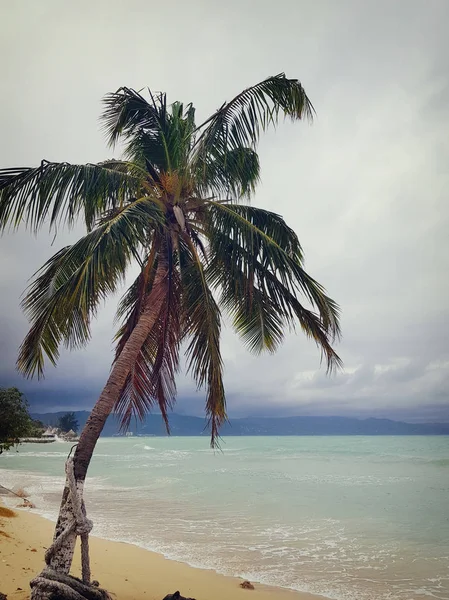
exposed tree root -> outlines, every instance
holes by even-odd
[[[30,582],[33,600],[112,600],[107,591],[99,587],[98,582],[94,582],[87,584],[80,579],[69,575],[63,574],[48,567],[43,570],[41,574]]]

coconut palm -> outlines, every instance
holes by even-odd
[[[338,306],[303,268],[303,253],[297,236],[280,215],[248,204],[259,180],[259,162],[256,148],[260,133],[284,116],[294,120],[311,119],[314,111],[300,82],[280,74],[256,84],[225,103],[201,125],[196,125],[193,104],[167,103],[166,94],[144,94],[125,87],[105,97],[102,119],[110,147],[124,143],[123,159],[83,165],[43,161],[38,167],[0,170],[0,226],[17,228],[23,223],[36,233],[45,223],[52,229],[82,220],[88,233],[73,245],[62,248],[36,273],[22,304],[32,326],[20,349],[17,366],[26,376],[43,375],[45,358],[56,365],[61,343],[72,349],[82,347],[89,341],[92,320],[105,299],[120,288],[130,267],[137,264],[140,271],[118,305],[115,360],[105,386],[83,430],[74,455],[74,472],[80,495],[94,448],[108,415],[118,412],[125,428],[133,415],[142,418],[149,409],[158,408],[168,427],[168,412],[176,399],[176,381],[181,348],[185,349],[188,368],[199,388],[204,388],[212,445],[216,445],[219,428],[227,417],[220,340],[222,311],[229,315],[236,331],[252,352],[275,351],[282,342],[286,329],[297,326],[319,346],[330,370],[341,362],[331,345],[339,333]],[[75,532],[58,549],[51,561],[53,568],[67,574],[72,561]],[[71,517],[69,495],[66,488],[55,536],[56,540]]]

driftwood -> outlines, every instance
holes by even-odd
[[[41,598],[59,600],[111,600],[110,595],[104,590],[99,587],[98,582],[84,583],[81,579],[55,571],[47,566],[41,574],[30,582],[30,587],[34,593],[33,598]]]
[[[74,472],[73,459],[69,458],[66,463],[66,472],[73,512],[72,519],[48,549],[45,554],[46,566],[39,576],[33,579],[30,583],[32,600],[107,600],[111,597],[106,591],[99,588],[97,582],[91,582],[88,536],[93,526],[92,522],[87,518],[83,499],[78,494]],[[74,531],[81,539],[81,554],[82,578],[80,579],[58,572],[51,567],[51,560],[60,549],[65,541]]]

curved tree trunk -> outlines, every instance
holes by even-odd
[[[122,351],[114,364],[107,382],[84,427],[74,454],[74,470],[78,492],[82,498],[84,482],[89,464],[97,441],[110,414],[119,398],[131,369],[150,331],[159,315],[165,298],[164,289],[168,270],[167,262],[160,258],[152,290],[146,302],[138,322],[131,334]],[[71,567],[76,540],[76,533],[72,533],[66,540],[52,558],[49,566],[58,572],[68,574]],[[58,520],[55,528],[54,541],[65,530],[68,523],[72,521],[73,514],[67,482],[63,494]]]

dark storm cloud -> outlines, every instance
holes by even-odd
[[[448,340],[448,232],[449,48],[446,31],[449,9],[446,0],[384,2],[283,0],[277,3],[240,1],[176,3],[168,30],[164,13],[152,10],[150,2],[138,0],[67,4],[47,0],[37,3],[3,5],[0,9],[4,32],[0,49],[7,58],[2,75],[5,91],[2,96],[0,163],[4,166],[35,165],[43,158],[79,162],[98,161],[110,157],[97,122],[102,95],[123,85],[167,90],[170,100],[194,101],[200,120],[241,88],[282,70],[302,80],[319,114],[313,127],[285,124],[261,141],[262,182],[254,202],[284,215],[300,236],[306,255],[306,267],[342,306],[343,340],[338,349],[345,363],[345,371],[330,378],[325,375],[317,349],[301,337],[288,336],[277,356],[250,357],[227,325],[222,343],[230,414],[330,414],[387,416],[415,420],[448,420],[449,345]],[[114,298],[101,311],[88,349],[70,354],[63,350],[58,370],[49,368],[44,382],[24,381],[14,372],[15,357],[28,325],[18,306],[28,278],[47,258],[79,233],[62,231],[54,243],[45,232],[36,239],[22,231],[0,239],[0,385],[19,385],[38,409],[90,407],[107,376],[112,356]],[[187,377],[179,376],[179,411],[200,413],[203,401]]]

